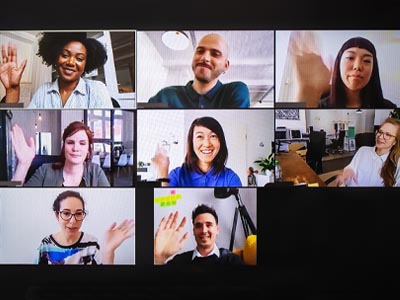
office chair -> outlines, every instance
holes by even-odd
[[[111,98],[112,103],[114,108],[120,108],[120,104],[119,103],[115,98]]]
[[[365,132],[361,133],[357,133],[355,136],[356,150],[357,150],[362,146],[374,146],[375,144],[375,133],[373,132]]]
[[[323,172],[322,163],[322,158],[325,153],[325,149],[326,141],[325,143],[326,135],[326,131],[312,131],[309,136],[309,140],[307,143],[306,162],[317,174],[321,174]]]
[[[345,130],[340,130],[339,132],[338,143],[338,147],[339,149],[343,149],[344,145],[344,140],[346,132]]]
[[[128,162],[128,155],[125,153],[124,153],[120,155],[117,165],[118,169],[117,167],[117,178],[119,175],[119,170],[122,168],[123,169],[127,166]]]
[[[101,165],[100,155],[98,154],[94,155],[93,154],[91,161],[91,162],[99,165],[100,167]]]
[[[104,169],[111,169],[111,157],[110,153],[107,153],[105,157],[104,161],[101,167]]]
[[[30,178],[42,164],[47,163],[51,163],[60,162],[60,156],[58,155],[36,155],[33,160],[28,170],[27,174],[25,178],[25,182],[27,182]]]
[[[338,138],[334,140],[332,140],[332,143],[329,147],[330,152],[333,154],[337,152],[342,152],[344,147],[344,140],[346,131],[345,130],[341,130],[340,129]]]

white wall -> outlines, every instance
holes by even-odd
[[[136,80],[141,82],[136,85],[137,89],[137,102],[147,102],[149,98],[155,94],[154,91],[157,91],[163,87],[164,87],[164,82],[168,77],[168,72],[163,66],[162,58],[158,53],[153,45],[150,40],[144,32],[138,31],[136,33],[137,44],[141,46],[136,48],[136,58],[137,56],[136,63],[137,69],[135,74],[140,74],[140,78]],[[142,59],[146,57],[151,57],[151,59]]]
[[[400,31],[390,31],[372,30],[368,31],[364,30],[360,31],[356,30],[338,30],[334,31],[324,30],[322,31],[311,31],[311,39],[308,43],[315,43],[315,49],[321,56],[327,65],[333,64],[335,58],[342,44],[348,39],[355,36],[361,36],[370,40],[374,45],[376,49],[379,67],[381,81],[384,97],[390,100],[400,106],[400,84],[398,84],[400,73],[400,59],[397,58],[400,51]],[[287,56],[288,42],[291,31],[276,31],[276,79],[277,101],[292,101],[295,87],[295,81],[293,77],[293,65]]]
[[[280,119],[276,119],[275,124],[276,127],[285,127],[289,129],[297,129],[301,130],[302,133],[305,133],[307,128],[306,116],[305,111],[304,109],[300,109],[299,112],[299,120],[290,120]]]
[[[252,163],[260,157],[264,157],[271,152],[271,142],[273,139],[273,110],[264,109],[250,110],[244,110],[138,110],[138,130],[137,134],[138,152],[138,161],[151,162],[151,158],[154,156],[157,144],[164,140],[176,140],[178,144],[171,143],[170,150],[170,170],[181,165],[185,158],[187,132],[193,120],[198,117],[207,116],[213,117],[220,123],[223,128],[228,148],[229,155],[227,163],[227,167],[232,168],[239,176],[244,186],[247,182],[247,175],[246,171],[249,166],[256,166]]]
[[[205,204],[214,207],[217,213],[219,219],[220,231],[216,242],[218,247],[229,248],[231,231],[234,217],[234,210],[238,203],[233,195],[225,199],[216,199],[214,195],[214,188],[190,189],[181,188],[175,189],[171,189],[159,188],[154,190],[154,234],[162,217],[167,215],[171,212],[179,211],[179,222],[184,215],[188,218],[182,233],[189,232],[189,238],[182,249],[179,253],[186,251],[193,250],[196,246],[193,235],[191,215],[193,209],[199,204]],[[257,192],[256,188],[240,188],[239,192],[244,205],[245,205],[254,224],[257,229]],[[233,250],[242,249],[244,245],[245,238],[241,221],[239,216],[236,230],[235,241]],[[159,201],[166,199],[173,194],[178,198],[175,205],[165,206],[161,206]]]
[[[23,60],[27,58],[27,62],[21,81],[21,91],[20,95],[21,101],[26,106],[28,105],[32,96],[39,86],[45,82],[51,81],[51,68],[46,66],[42,63],[41,58],[36,55],[37,51],[37,32],[33,31],[4,31],[0,33],[0,44],[7,46],[9,42],[17,46],[18,54],[18,64],[20,65]],[[0,98],[2,98],[5,94],[4,86],[0,83]]]
[[[13,110],[12,125],[17,124],[23,129],[26,138],[32,137],[35,139],[36,132],[51,132],[52,145],[51,146],[52,151],[51,155],[59,155],[61,148],[60,138],[62,134],[62,130],[60,126],[57,126],[60,122],[61,111],[53,110]],[[41,120],[38,119],[40,113],[41,117]],[[35,128],[35,123],[37,124],[37,128]],[[76,114],[81,113],[77,112]]]
[[[391,110],[381,109],[383,110],[375,110],[375,114],[374,125],[381,125],[385,119],[389,117]]]
[[[22,189],[2,189],[0,200],[1,204],[0,217],[1,222],[0,233],[0,263],[7,264],[34,264],[37,254],[37,248],[44,237],[59,230],[59,225],[52,210],[52,205],[58,194],[67,189],[59,188],[48,188],[44,189],[32,188],[24,188]],[[99,239],[100,245],[103,245],[103,236],[106,229],[115,221],[119,223],[126,219],[135,219],[135,189],[108,189],[104,188],[92,189],[76,189],[75,190],[80,192],[86,202],[86,208],[89,212],[80,230],[93,234]],[[135,236],[127,240],[116,250],[115,259],[115,264],[135,264]]]
[[[333,109],[319,110],[321,109],[315,110],[310,109],[306,110],[307,122],[307,126],[313,126],[314,130],[318,131],[322,129],[326,131],[328,135],[329,134],[334,134],[334,123],[338,121],[348,122],[349,126],[355,126],[355,134],[362,132],[368,132],[373,131],[374,125],[374,118],[376,110],[372,109],[363,109],[361,113],[357,113],[356,110],[331,110]]]
[[[349,125],[355,127],[355,134],[362,132],[372,132],[374,129],[374,125],[378,125],[386,118],[387,118],[392,110],[384,109],[365,109],[361,110],[361,113],[357,113],[355,109],[342,109],[338,110],[334,109],[300,109],[299,113],[300,115],[300,120],[286,120],[276,119],[275,126],[284,126],[291,129],[300,129],[305,133],[310,125],[315,131],[323,130],[330,134],[334,134],[334,122],[343,122],[347,124],[347,129]]]

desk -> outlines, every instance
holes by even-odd
[[[322,157],[322,168],[324,173],[336,170],[342,169],[349,164],[353,157],[355,153],[355,151],[346,151],[341,154],[340,153],[330,154]]]
[[[278,153],[275,158],[280,162],[281,167],[284,181],[295,181],[304,182],[307,184],[318,183],[318,187],[324,187],[327,185],[321,179],[311,168],[295,151],[290,151],[286,153]]]
[[[305,148],[307,147],[307,143],[309,140],[309,138],[300,138],[298,139],[281,139],[275,140],[275,146],[277,150],[277,152],[286,152],[292,150],[297,150],[301,148]]]

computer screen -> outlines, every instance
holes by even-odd
[[[300,130],[294,129],[290,129],[290,138],[293,139],[300,139],[302,138],[302,134]]]
[[[1,125],[0,155],[4,185],[0,191],[0,271],[4,279],[4,290],[30,298],[91,296],[121,298],[194,298],[261,297],[293,298],[328,298],[352,295],[368,297],[390,291],[396,283],[390,271],[396,269],[398,252],[399,206],[391,200],[399,198],[397,187],[369,186],[327,187],[323,177],[346,167],[356,151],[332,152],[335,138],[334,122],[345,124],[345,129],[354,128],[354,133],[375,132],[395,108],[370,105],[358,108],[331,105],[327,99],[335,58],[343,42],[354,35],[370,39],[375,47],[384,98],[399,106],[398,62],[398,15],[393,6],[376,3],[372,9],[363,3],[350,9],[337,3],[322,7],[318,1],[291,3],[287,1],[235,3],[231,2],[202,2],[192,7],[184,1],[140,1],[133,4],[116,0],[96,10],[93,5],[82,2],[74,13],[61,6],[57,8],[32,2],[22,4],[10,2],[0,21],[0,45],[16,45],[18,51],[17,62],[19,66],[27,59],[19,90],[23,105],[2,103],[0,113],[14,116]],[[82,75],[85,80],[97,80],[96,93],[105,86],[110,97],[118,101],[120,108],[29,108],[28,104],[40,86],[55,79],[58,64],[45,64],[37,54],[39,37],[42,31],[84,31],[107,47],[107,64]],[[63,152],[63,130],[73,121],[83,122],[93,130],[92,155],[98,155],[99,166],[92,170],[104,172],[110,186],[91,186],[81,181],[68,187],[67,173],[56,171],[50,165],[46,171],[61,174],[60,186],[9,186],[18,164],[16,151],[11,142],[10,130],[17,120],[22,127],[28,146],[31,136],[34,143],[51,146],[52,156]],[[154,264],[154,245],[155,235],[163,217],[178,210],[177,227],[186,216],[178,237],[188,233],[180,245],[179,253],[195,249],[196,238],[204,245],[214,236],[207,230],[195,238],[191,212],[199,203],[212,204],[219,217],[217,246],[229,249],[233,238],[233,252],[243,254],[246,218],[240,217],[248,212],[257,229],[256,264],[237,268],[230,266],[202,267],[191,265],[170,268]],[[88,266],[57,265],[41,267],[35,263],[42,238],[63,231],[76,231],[75,225],[61,227],[53,203],[60,193],[69,189],[79,192],[85,201],[87,211],[81,230],[96,237],[101,249],[106,250],[105,234],[115,221],[118,225],[125,219],[135,219],[134,233],[115,250],[114,265]],[[159,174],[153,159],[158,148],[167,151],[170,167],[177,171],[188,159],[188,136],[193,120],[209,116],[221,123],[227,148],[226,167],[235,172],[241,183],[240,187],[223,184],[225,198],[216,197],[214,185],[162,187],[158,179],[170,176]],[[296,153],[291,145],[283,154],[272,153],[284,168],[282,182],[272,182],[273,164],[262,165],[254,161],[270,157],[274,140],[290,139],[288,131],[278,129],[278,122],[288,128],[305,128],[291,131],[296,138],[308,128],[326,131],[326,154],[322,159],[323,174],[318,174],[309,167],[305,155]],[[202,77],[203,82],[213,81],[219,73],[219,84],[242,81],[248,86],[248,108],[207,108],[207,102],[213,93],[196,92],[192,68],[202,68],[198,76],[210,73],[211,77]],[[193,50],[206,33],[219,33],[229,42],[229,63],[214,65],[212,56],[199,63],[193,63]],[[165,104],[147,103],[148,99],[165,86],[186,86],[179,92],[188,93],[205,106],[192,108],[172,108]],[[320,108],[316,99],[298,97],[301,79],[311,79],[310,74],[328,82],[318,100],[325,99]],[[320,70],[298,69],[291,54],[293,38],[303,38],[306,54],[299,58],[309,59],[303,66],[311,66],[316,60]],[[189,41],[187,50],[173,50],[166,47],[161,38],[165,31],[184,32]],[[270,181],[264,186],[248,186],[250,167]],[[275,119],[275,109],[283,108],[300,110],[295,119]],[[209,157],[217,146],[209,141],[192,152]],[[77,71],[69,66],[58,72],[71,77]],[[77,88],[74,96],[86,94],[87,90]],[[207,180],[209,175],[199,171],[199,180]],[[0,86],[0,99],[6,95],[3,82]],[[359,179],[373,178],[364,171]],[[299,76],[298,71],[306,71],[306,76]],[[227,90],[235,90],[236,86],[223,87]],[[119,159],[125,153],[128,160]],[[71,215],[73,225],[77,215]]]

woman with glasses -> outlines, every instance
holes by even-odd
[[[49,235],[43,238],[38,249],[38,253],[37,264],[56,264],[60,265],[67,264],[93,265],[104,264],[113,264],[114,260],[115,250],[127,239],[133,236],[133,231],[134,224],[133,220],[124,220],[119,226],[114,222],[106,231],[104,237],[104,243],[101,248],[97,237],[82,231],[80,229],[87,214],[84,200],[80,194],[75,191],[67,190],[58,195],[53,204],[53,210],[56,218],[60,226],[60,231]]]
[[[345,167],[343,173],[337,177],[333,184],[336,186],[380,186],[389,187],[400,186],[400,166],[399,162],[400,152],[400,120],[393,118],[387,118],[380,126],[376,133],[375,146],[364,146],[360,147],[352,159],[349,165]]]
[[[65,129],[62,137],[63,143],[60,156],[60,162],[42,164],[25,183],[26,177],[35,155],[35,145],[32,138],[26,141],[23,131],[18,125],[14,125],[11,132],[12,145],[15,151],[18,162],[12,180],[21,182],[26,186],[78,186],[82,187],[95,186],[110,186],[109,182],[102,168],[97,164],[91,163],[93,139],[93,133],[87,125],[79,121],[76,121],[69,124]]]

